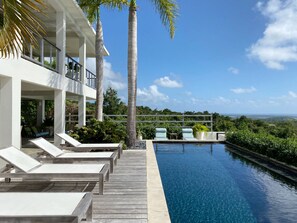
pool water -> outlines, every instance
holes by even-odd
[[[155,150],[168,207],[172,223],[201,222],[236,222],[240,223],[259,222],[297,222],[297,184],[292,182],[257,165],[233,153],[227,149],[227,145],[223,144],[155,144]]]

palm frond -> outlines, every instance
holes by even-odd
[[[102,5],[106,7],[106,8],[113,9],[117,9],[122,10],[123,8],[124,7],[129,5],[129,4],[128,0],[102,0]]]
[[[45,31],[42,26],[40,21],[37,17],[35,13],[41,13],[45,5],[42,0],[2,0],[3,18],[2,28],[0,25],[0,58],[3,57],[5,58],[10,56],[14,56],[18,55],[22,46],[22,43],[29,42],[33,44],[33,46],[37,46],[38,42],[35,37],[44,35]]]
[[[114,8],[122,10],[121,9],[126,5],[127,7],[128,3],[128,0],[78,0],[78,3],[82,9],[87,15],[88,20],[92,23],[95,22],[97,14],[98,9],[99,11],[100,6],[103,6],[110,9],[114,9]]]
[[[175,0],[151,0],[153,3],[156,9],[160,15],[161,20],[164,25],[169,28],[171,38],[173,38],[175,33],[175,21],[178,15],[178,6]]]

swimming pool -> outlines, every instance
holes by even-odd
[[[223,144],[154,144],[155,150],[170,216],[172,223],[177,222],[183,223],[190,222],[238,222],[242,223],[257,222],[297,222],[297,184],[292,182],[257,165],[229,151],[227,145]]]

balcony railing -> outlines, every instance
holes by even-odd
[[[87,69],[86,68],[86,72],[87,84],[86,82],[87,86],[88,86],[94,89],[96,89],[96,75]]]
[[[65,58],[66,62],[66,77],[67,77],[73,80],[78,81],[80,82],[82,79],[81,77],[82,65],[75,60],[71,57],[67,55],[66,56]]]
[[[35,47],[32,46],[32,44],[24,44],[23,47],[23,52],[22,57],[35,63],[52,70],[58,72],[59,68],[59,55],[61,50],[49,41],[44,38],[43,38],[39,40],[39,45]]]
[[[45,38],[41,38],[39,42],[38,46],[33,47],[32,44],[23,44],[23,50],[22,57],[32,62],[52,70],[59,73],[59,57],[61,50]],[[65,76],[73,80],[80,82],[82,81],[82,72],[83,66],[73,58],[66,54],[65,60],[66,72]],[[90,71],[91,70],[86,69],[86,75],[87,81],[86,85],[96,90],[96,75]]]
[[[213,114],[205,115],[188,115],[184,114],[170,115],[163,115],[155,114],[153,115],[137,115],[136,120],[137,124],[144,124],[151,125],[155,127],[169,126],[173,128],[192,128],[192,126],[198,123],[202,124],[208,127],[212,133],[213,129]],[[127,115],[108,115],[104,114],[103,118],[110,120],[114,122],[126,124],[127,122]],[[70,129],[75,126],[78,122],[78,115],[69,113],[66,117],[66,122]],[[87,123],[91,118],[95,117],[91,115],[87,115],[86,120],[87,118]]]

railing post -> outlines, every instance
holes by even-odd
[[[213,114],[211,114],[211,132],[213,132]]]
[[[40,43],[40,61],[43,66],[44,64],[44,42],[43,38],[41,38]]]

